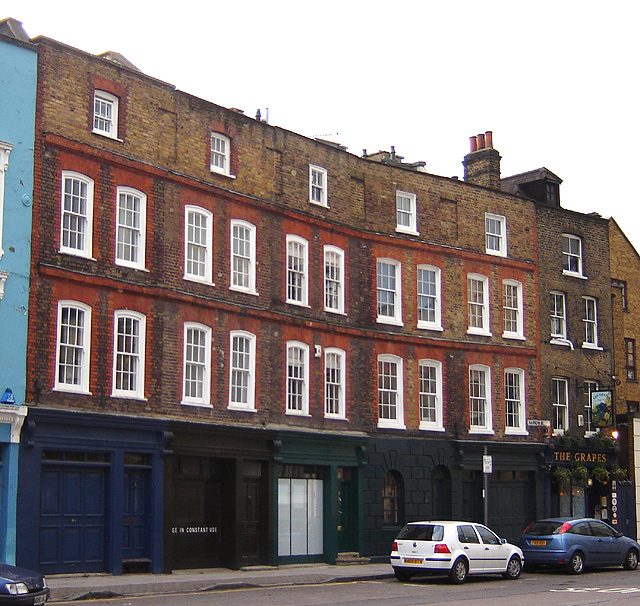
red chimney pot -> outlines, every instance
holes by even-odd
[[[471,136],[470,139],[470,152],[475,152],[477,149],[477,137],[475,136]]]
[[[492,133],[492,131],[486,131],[485,133],[486,147],[489,148],[493,148]]]
[[[485,147],[485,135],[483,134],[479,134],[477,135],[478,143],[478,149],[484,149]]]

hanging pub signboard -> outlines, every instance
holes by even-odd
[[[592,422],[596,427],[606,427],[612,425],[613,413],[613,394],[611,390],[599,390],[591,392],[591,400]]]

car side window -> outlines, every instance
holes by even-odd
[[[482,540],[483,544],[496,545],[500,545],[500,539],[490,530],[484,526],[476,525],[475,528]]]
[[[472,525],[461,525],[457,527],[458,538],[461,543],[480,543],[479,539],[477,535],[474,530]]]
[[[599,537],[613,537],[614,533],[612,529],[606,525],[600,522],[590,522],[592,530],[592,535]]]
[[[591,529],[588,523],[584,522],[583,523],[579,523],[572,527],[569,533],[582,536],[592,536],[593,534]]]

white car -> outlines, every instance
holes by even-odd
[[[463,583],[468,575],[498,573],[507,579],[514,580],[520,577],[524,561],[523,553],[519,547],[508,543],[484,525],[477,523],[457,521],[419,521],[405,525],[392,545],[390,561],[397,579],[401,581],[409,581],[412,576],[427,573],[439,573],[448,574],[451,581],[455,583]]]

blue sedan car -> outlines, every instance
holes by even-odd
[[[6,564],[0,562],[0,606],[40,606],[46,604],[50,596],[50,591],[43,576],[37,572],[32,571]]]
[[[600,520],[589,518],[550,518],[533,522],[526,528],[519,541],[527,566],[536,565],[563,565],[570,574],[581,574],[586,567],[601,567],[622,565],[626,570],[637,570],[640,551],[640,545]]]

